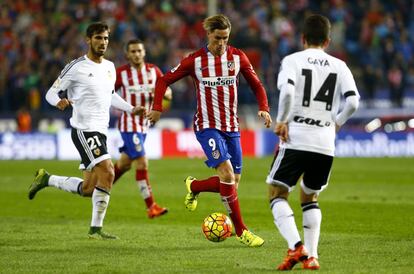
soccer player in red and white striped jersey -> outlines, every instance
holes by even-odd
[[[185,199],[185,206],[191,211],[195,210],[197,203],[197,196],[202,192],[219,192],[223,202],[234,224],[239,241],[249,246],[261,246],[265,241],[248,230],[242,219],[236,189],[241,177],[242,161],[239,126],[237,114],[237,90],[239,73],[243,74],[255,94],[259,107],[258,116],[264,119],[265,126],[269,128],[271,121],[266,92],[245,53],[241,50],[227,45],[231,29],[231,23],[227,17],[221,14],[205,18],[204,27],[207,32],[208,40],[207,46],[200,49],[182,60],[179,65],[159,79],[156,84],[154,102],[152,110],[147,116],[150,121],[154,123],[159,120],[162,109],[162,97],[168,86],[186,76],[191,76],[196,87],[197,99],[197,109],[194,119],[194,129],[197,139],[201,145],[208,159],[206,163],[208,167],[216,168],[217,175],[203,180],[198,180],[190,176],[185,180],[188,192]]]
[[[120,158],[115,164],[115,175],[114,184],[134,163],[136,170],[136,181],[141,194],[146,203],[148,218],[158,217],[168,212],[167,208],[160,207],[155,203],[148,177],[148,161],[145,152],[144,145],[149,124],[148,120],[143,116],[137,117],[126,112],[123,112],[119,120],[118,127],[121,133],[124,144],[120,149],[121,154]],[[157,79],[163,75],[160,69],[156,65],[144,62],[145,54],[145,47],[141,40],[135,39],[129,41],[126,45],[126,57],[129,63],[117,68],[116,73],[117,76],[115,85],[115,89],[123,99],[130,103],[146,107],[149,111],[153,101],[153,92],[155,85]],[[169,90],[164,97],[171,100],[171,91]]]

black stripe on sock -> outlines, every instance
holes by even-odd
[[[278,202],[283,201],[287,201],[287,199],[282,197],[276,197],[274,198],[269,201],[270,203],[270,208],[273,209],[274,205]]]
[[[77,189],[77,193],[81,196],[83,196],[82,185],[83,187],[83,181],[81,181],[78,185]]]
[[[303,213],[304,212],[311,209],[319,209],[319,206],[317,202],[309,202],[307,203],[302,203],[301,205]]]
[[[103,192],[109,195],[111,194],[106,190],[98,187],[96,187],[94,188],[97,190]]]

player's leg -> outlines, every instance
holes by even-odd
[[[120,157],[118,160],[114,165],[114,181],[113,183],[114,185],[123,174],[131,169],[132,163],[133,162],[131,158],[124,152],[121,152]]]
[[[315,270],[320,268],[318,261],[318,247],[322,217],[322,213],[318,203],[318,199],[319,193],[327,187],[333,160],[332,156],[309,152],[306,155],[307,164],[301,185],[301,203],[303,214],[304,243],[309,253],[309,259],[304,262],[303,267],[306,269],[311,269]]]
[[[37,192],[49,186],[54,187],[61,190],[76,194],[82,195],[81,191],[82,187],[83,179],[76,177],[70,177],[54,175],[49,174],[45,169],[40,169],[36,172],[34,180],[31,185],[29,189],[29,193],[28,195],[29,199],[33,199]]]
[[[114,177],[114,170],[112,162],[110,159],[106,159],[94,165],[92,172],[97,178],[97,182],[94,190],[92,194],[92,213],[91,224],[88,236],[92,239],[117,239],[117,237],[109,234],[102,231],[103,223],[106,213],[107,208],[109,204],[110,196],[110,192],[112,184]]]
[[[29,199],[33,199],[38,191],[48,186],[54,187],[71,193],[78,194],[82,196],[91,196],[92,191],[95,186],[95,182],[93,179],[91,183],[89,174],[84,172],[84,178],[72,177],[53,175],[49,174],[45,169],[40,169],[35,173],[35,178],[32,184],[29,189]],[[93,154],[90,149],[83,132],[72,128],[71,136],[72,140],[80,155],[81,159],[80,169],[85,169],[85,166],[89,165],[94,158]]]
[[[147,214],[149,218],[159,217],[168,212],[168,208],[161,207],[157,204],[155,202],[154,196],[152,190],[149,180],[148,171],[148,162],[147,158],[144,153],[144,155],[134,160],[134,162],[136,169],[136,181],[141,195],[145,202],[147,209]]]
[[[276,154],[270,171],[266,181],[269,185],[269,194],[270,206],[275,224],[283,238],[288,242],[288,250],[287,255],[283,262],[278,267],[279,270],[290,270],[300,261],[307,259],[307,254],[306,249],[302,243],[295,221],[293,211],[288,202],[289,193],[293,188],[303,172],[302,164],[300,160],[302,152],[281,148]]]
[[[195,133],[196,137],[202,148],[207,158],[206,165],[209,167],[214,168],[221,162],[228,160],[229,158],[225,149],[225,143],[218,130],[212,129],[207,129]],[[204,179],[197,179],[189,175],[184,181],[187,189],[187,194],[186,194],[184,203],[187,209],[191,211],[195,210],[197,206],[197,200],[199,193],[204,192],[220,192],[220,179],[218,176],[214,176]]]

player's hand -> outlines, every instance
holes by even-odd
[[[151,124],[155,124],[156,122],[160,120],[161,113],[160,111],[152,110],[146,115],[146,117],[150,122]]]
[[[265,111],[258,111],[258,116],[264,119],[265,122],[264,123],[265,127],[268,128],[271,126],[272,122],[271,115],[270,116],[269,112]]]
[[[166,91],[164,95],[163,99],[170,101],[172,100],[172,92],[171,88],[167,87]]]
[[[146,114],[146,108],[142,106],[136,106],[132,109],[131,113],[134,115],[145,116]]]
[[[59,110],[63,110],[65,109],[73,103],[72,101],[66,98],[64,98],[62,99],[58,102],[56,106]]]
[[[335,125],[336,133],[338,133],[341,127],[340,125],[336,124]]]
[[[274,129],[274,133],[279,136],[280,140],[284,142],[287,142],[289,138],[288,133],[288,124],[286,123],[278,122],[275,127]]]

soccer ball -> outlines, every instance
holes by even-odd
[[[231,236],[233,226],[230,218],[225,215],[221,213],[212,213],[203,220],[202,226],[202,230],[205,236],[209,241],[216,242],[220,242]]]

